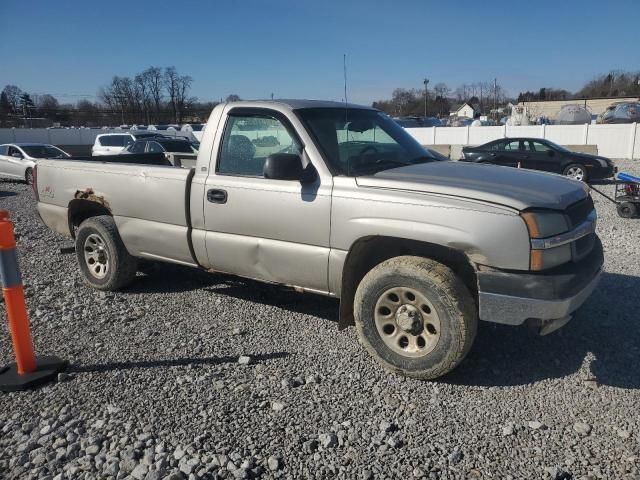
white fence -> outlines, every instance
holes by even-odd
[[[36,128],[32,129],[14,128],[4,128],[0,130],[0,144],[9,143],[31,142],[36,143],[44,143],[56,145],[93,145],[97,135],[107,133],[126,133],[130,131],[126,130],[114,129],[58,129]],[[142,130],[136,131],[135,130],[131,133],[137,133],[156,132],[162,135],[184,137],[191,139],[194,137],[199,140],[202,132],[187,132],[167,130],[151,131]]]
[[[640,123],[626,124],[600,125],[596,124],[574,125],[510,126],[408,128],[407,131],[423,145],[479,145],[496,139],[508,137],[530,137],[545,138],[562,145],[597,145],[599,155],[611,158],[628,159],[640,159]],[[106,130],[98,129],[15,129],[0,129],[0,144],[6,143],[27,142],[47,143],[57,145],[92,145],[97,135],[104,133],[122,133],[126,131],[115,129]],[[163,135],[201,138],[202,132],[169,131],[157,131]]]
[[[596,145],[598,149],[598,154],[609,158],[628,159],[640,159],[640,124],[619,124],[551,125],[529,126],[440,127],[418,128],[407,128],[408,132],[423,145],[478,145],[501,138],[510,137],[530,137],[545,138],[561,145]]]

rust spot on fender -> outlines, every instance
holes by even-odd
[[[98,203],[102,205],[110,211],[111,211],[109,204],[104,198],[103,196],[96,195],[94,191],[90,186],[84,190],[77,190],[74,196],[74,199],[81,199],[90,201]]]

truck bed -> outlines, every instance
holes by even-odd
[[[69,212],[77,202],[89,200],[100,203],[112,214],[124,243],[131,255],[193,265],[194,261],[190,251],[187,236],[188,228],[186,198],[191,169],[173,167],[162,154],[142,154],[47,160],[38,161],[37,170],[37,188],[41,200],[38,204],[38,210],[47,225],[54,230],[66,236],[71,236],[69,225]],[[159,156],[164,160],[163,165],[154,165],[159,162]]]

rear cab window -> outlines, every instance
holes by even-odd
[[[132,138],[127,135],[108,135],[106,136],[100,137],[99,141],[101,146],[105,146],[122,147],[126,145],[126,139],[130,140]]]

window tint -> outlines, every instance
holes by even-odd
[[[145,146],[146,142],[144,141],[139,141],[132,144],[134,145],[130,147],[129,151],[132,153],[144,153]]]
[[[8,150],[8,155],[11,156],[14,154],[19,154],[22,158],[22,152],[16,148],[14,147],[9,147]]]
[[[149,143],[148,141],[148,152],[151,153],[160,153],[165,152],[163,148],[159,143],[154,141],[150,141]]]
[[[230,116],[225,129],[224,138],[219,157],[217,169],[219,173],[247,176],[263,176],[263,169],[266,158],[273,153],[293,153],[300,154],[301,150],[298,143],[279,120],[266,116]]]
[[[180,140],[164,140],[160,143],[164,148],[164,150],[168,152],[189,153],[193,153],[190,143],[188,141]]]
[[[531,150],[538,152],[546,152],[550,150],[552,150],[549,146],[539,142],[533,141],[529,141],[530,147],[531,145]]]
[[[520,143],[521,143],[518,139],[514,141],[508,142],[504,144],[504,150],[509,151],[516,151],[520,150]]]
[[[8,153],[8,146],[0,146],[0,155],[7,155]]]
[[[125,146],[125,140],[130,138],[129,136],[121,135],[108,135],[100,138],[100,144],[103,146],[115,146],[113,147],[121,146],[119,147]]]
[[[486,149],[493,151],[503,150],[504,148],[504,142],[495,142],[495,143],[488,145],[488,148]]]

